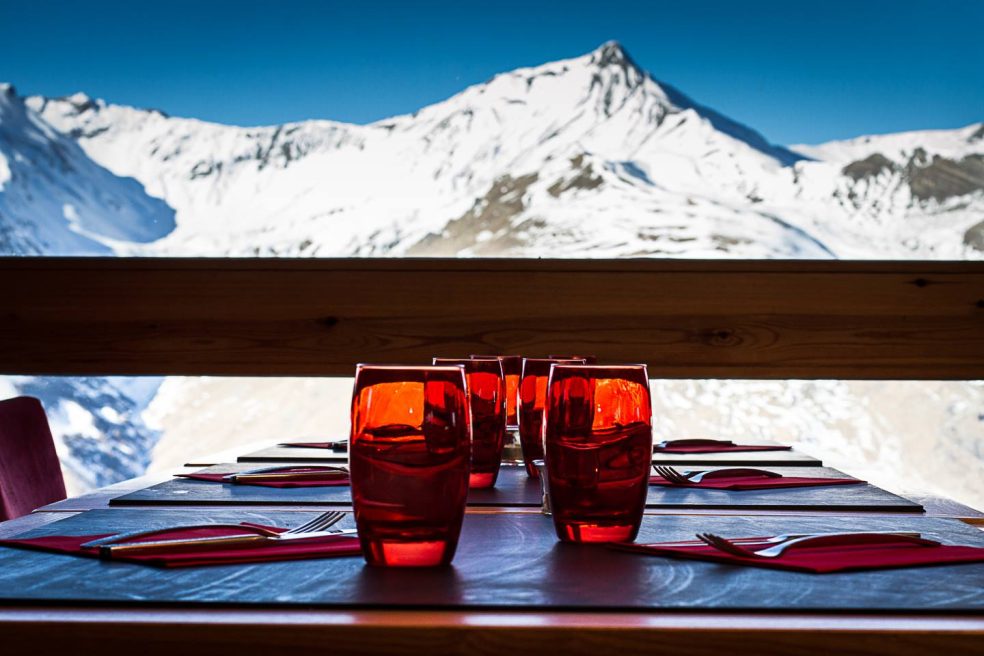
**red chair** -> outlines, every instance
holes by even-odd
[[[66,489],[45,412],[39,400],[31,397],[19,397],[0,401],[0,521],[11,519],[27,514],[39,507],[66,498]]]

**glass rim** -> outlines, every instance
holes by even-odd
[[[614,369],[635,370],[643,368],[647,368],[648,365],[644,363],[636,364],[581,364],[561,362],[551,365],[555,368],[567,368],[590,369]]]
[[[457,366],[466,366],[465,363],[470,363],[476,361],[470,358],[451,358],[439,357],[435,356],[432,360],[455,361],[460,364]],[[431,367],[432,366],[452,366],[450,365],[436,365],[432,363]],[[491,359],[485,361],[491,362],[493,360]]]
[[[434,365],[410,365],[388,364],[356,363],[356,369],[404,370],[425,371],[445,370],[446,371],[455,371],[463,369],[466,366],[462,364]]]
[[[586,364],[585,358],[550,358],[546,357],[542,358],[538,358],[524,357],[524,362],[549,363],[573,365]],[[596,365],[587,365],[591,367]]]
[[[443,362],[439,364],[432,364],[432,366],[459,366],[465,369],[466,374],[481,373],[496,373],[501,377],[506,376],[501,360],[493,358],[483,359],[457,358],[446,358],[436,357],[432,360],[449,360],[454,362]]]

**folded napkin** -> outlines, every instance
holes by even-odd
[[[758,445],[736,444],[731,441],[707,439],[681,439],[668,441],[663,445],[657,444],[654,448],[654,452],[687,454],[767,451],[791,450],[791,446],[773,445]]]
[[[206,481],[242,485],[249,485],[278,488],[322,487],[327,486],[350,486],[350,480],[347,472],[336,470],[322,470],[317,467],[298,466],[279,470],[275,472],[270,472],[268,476],[257,474],[250,475],[249,478],[241,478],[235,481],[228,480],[224,478],[229,473],[205,473],[199,472],[188,474],[177,474],[178,477]],[[284,474],[299,473],[323,471],[324,475],[320,477],[313,477],[309,475],[299,476],[295,479],[285,478]]]
[[[152,553],[123,553],[113,556],[112,560],[140,563],[160,567],[172,568],[211,565],[254,563],[318,558],[361,555],[360,540],[350,535],[286,540],[282,542],[264,541],[238,545],[210,546],[201,545],[169,547],[166,551],[158,548]],[[6,546],[96,558],[100,558],[98,547],[82,548],[82,544],[114,534],[98,534],[81,536],[67,536],[61,535],[19,539],[0,539],[0,546]],[[151,536],[133,540],[133,542],[212,537],[248,533],[227,526],[223,527],[187,529],[156,533]],[[258,526],[281,533],[288,529],[243,523],[243,527]]]
[[[822,574],[836,572],[984,562],[984,547],[939,545],[935,546],[923,546],[900,542],[894,543],[887,542],[875,544],[794,547],[775,558],[751,558],[732,555],[705,544],[682,545],[671,543],[657,543],[647,544],[625,543],[610,544],[610,548],[649,555],[701,560],[724,563]],[[746,549],[764,548],[773,545],[763,544],[741,544]]]
[[[338,441],[322,442],[290,442],[282,443],[278,446],[304,448],[329,449],[335,451],[342,452],[347,451],[348,445],[348,440],[336,440]]]
[[[649,485],[657,485],[670,487],[733,490],[756,490],[778,488],[812,487],[817,486],[862,484],[866,481],[853,478],[788,477],[770,478],[772,477],[726,476],[704,479],[698,483],[679,484],[673,483],[657,475],[650,477]]]

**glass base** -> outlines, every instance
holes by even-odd
[[[528,477],[536,480],[540,479],[540,471],[537,467],[535,463],[538,462],[542,462],[542,460],[535,460],[531,462],[524,460],[524,466]]]
[[[601,525],[588,523],[568,522],[557,521],[555,516],[555,525],[557,534],[561,541],[569,542],[590,543],[625,542],[634,540],[638,532],[639,526],[631,524],[615,525]]]
[[[469,489],[477,489],[490,488],[494,486],[496,479],[496,474],[492,473],[478,473],[472,472],[469,476]]]
[[[367,564],[375,566],[400,567],[430,567],[450,564],[455,549],[445,540],[414,542],[383,541],[369,542],[368,550],[365,554]]]

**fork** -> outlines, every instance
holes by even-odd
[[[844,538],[849,538],[856,543],[872,543],[885,542],[885,537],[891,537],[893,542],[897,541],[906,542],[923,546],[939,546],[939,542],[923,539],[919,533],[905,532],[837,532],[799,536],[777,536],[790,538],[773,546],[758,550],[747,549],[734,541],[713,534],[703,533],[696,536],[700,541],[721,551],[737,556],[747,558],[776,558],[782,554],[791,547],[811,542],[828,542],[833,543],[842,542]],[[769,541],[762,539],[762,544]]]
[[[99,544],[86,543],[86,545],[99,547],[101,557],[110,557],[115,554],[179,546],[193,546],[201,544],[212,545],[220,544],[225,545],[245,543],[256,541],[271,540],[275,541],[348,534],[355,530],[333,531],[326,530],[345,517],[345,512],[335,511],[328,511],[301,525],[283,532],[272,531],[263,527],[252,525],[237,525],[238,529],[254,531],[235,535],[139,542],[120,542],[120,540],[131,540],[136,537],[151,535],[168,529],[160,529],[138,533],[132,533],[105,539],[93,541]],[[229,526],[212,524],[186,528],[211,528],[217,526]]]
[[[730,468],[697,472],[681,472],[670,466],[660,465],[654,465],[654,471],[669,482],[678,485],[697,484],[710,475],[717,476],[761,476],[773,478],[782,478],[781,474],[765,470],[749,468]]]

